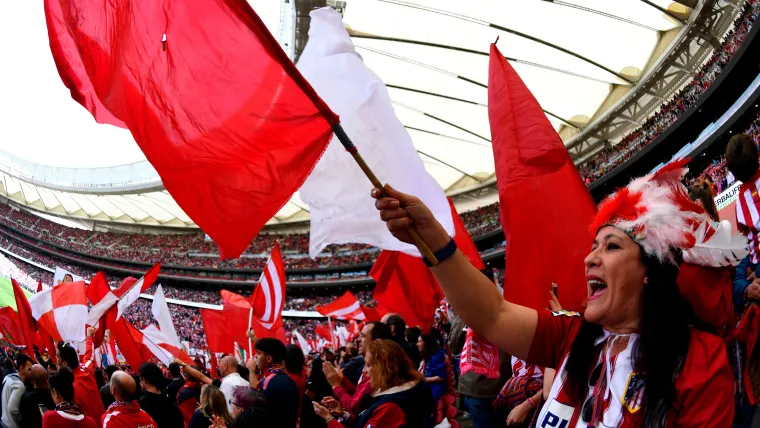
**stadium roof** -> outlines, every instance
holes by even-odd
[[[499,46],[542,105],[555,128],[583,128],[616,88],[633,85],[663,46],[663,34],[681,28],[691,10],[666,0],[572,0],[564,1],[522,0],[461,1],[449,0],[349,0],[342,2],[329,1],[343,11],[345,23],[364,62],[386,82],[400,120],[407,128],[429,172],[449,192],[494,180],[487,107],[488,47],[499,36]],[[0,194],[37,210],[70,217],[137,224],[195,227],[167,193],[127,130],[96,124],[90,115],[72,99],[61,82],[49,51],[42,2],[9,2],[0,8],[0,54],[14,65],[1,67],[2,121]],[[284,46],[294,40],[292,1],[248,0]],[[296,195],[271,222],[308,218],[307,208]]]

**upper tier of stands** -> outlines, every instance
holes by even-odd
[[[667,102],[641,126],[623,138],[618,144],[600,151],[586,160],[579,166],[579,170],[585,182],[589,185],[625,162],[643,148],[654,141],[662,132],[675,122],[678,118],[704,94],[734,55],[745,39],[760,13],[760,0],[748,0],[744,6],[744,10],[734,22],[734,28],[727,33],[721,45],[702,66],[691,82],[682,88],[671,100]]]

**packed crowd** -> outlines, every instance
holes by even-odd
[[[626,136],[616,145],[602,150],[584,162],[579,168],[584,181],[589,185],[629,159],[644,147],[654,141],[660,134],[677,120],[711,85],[741,45],[755,21],[760,13],[760,2],[756,0],[751,0],[745,3],[744,10],[734,23],[734,28],[727,33],[720,48],[715,50],[709,60],[704,63],[692,81],[678,92],[670,101],[662,105],[657,112],[646,120],[644,124]]]
[[[730,173],[726,165],[726,157],[722,153],[718,158],[714,159],[704,170],[697,174],[690,180],[689,185],[691,186],[700,181],[706,180],[713,184],[713,193],[716,195],[726,190],[735,182],[735,178]],[[759,114],[743,133],[747,135],[753,139],[756,144],[760,145],[760,116]]]
[[[265,266],[268,254],[276,241],[280,244],[287,269],[320,268],[369,264],[373,263],[380,250],[361,244],[330,245],[321,255],[314,259],[308,257],[309,233],[279,234],[260,233],[241,258],[223,261],[219,259],[215,243],[205,239],[203,234],[194,233],[172,234],[125,234],[96,232],[67,227],[7,205],[0,205],[0,223],[43,242],[73,250],[85,255],[110,258],[109,262],[130,261],[153,263],[160,261],[165,265],[184,267],[207,267],[211,269],[224,268],[236,268],[259,269]],[[474,236],[500,229],[498,204],[494,203],[470,212],[462,213],[463,220]]]

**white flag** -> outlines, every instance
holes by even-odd
[[[362,58],[358,55],[338,13],[329,7],[311,11],[309,40],[299,60],[298,68],[318,94],[340,118],[344,129],[377,177],[400,191],[417,196],[427,205],[449,234],[453,234],[453,222],[448,202],[439,184],[427,173],[410,137],[396,116],[385,84],[363,64]],[[300,198],[310,207],[310,256],[315,257],[330,243],[362,243],[419,256],[417,249],[412,245],[401,243],[389,233],[384,222],[380,221],[373,199],[369,195],[371,184],[352,158],[334,137],[326,151],[300,190]]]
[[[182,347],[171,318],[170,312],[163,293],[162,286],[159,285],[154,295],[152,306],[152,313],[154,318],[158,323],[160,330],[167,339],[168,343],[178,348]]]
[[[296,330],[295,331],[294,329],[293,334],[297,340],[300,347],[305,356],[309,356],[308,355],[312,350],[310,346],[303,336]]]

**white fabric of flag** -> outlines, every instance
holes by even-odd
[[[301,349],[305,356],[306,356],[312,351],[311,347],[304,337],[296,330],[295,331],[294,329],[293,334],[296,338]]]
[[[154,295],[152,306],[152,313],[154,318],[158,323],[160,330],[167,339],[169,344],[181,349],[181,344],[175,329],[161,285],[159,285]]]
[[[117,320],[119,319],[130,305],[139,299],[140,294],[142,291],[142,287],[146,277],[142,276],[118,301],[117,306]]]
[[[297,65],[301,72],[322,99],[339,115],[344,129],[377,177],[400,191],[417,196],[427,205],[449,234],[453,234],[454,228],[449,206],[441,187],[425,170],[423,163],[403,125],[396,116],[385,84],[365,66],[343,24],[340,14],[330,8],[322,8],[311,12],[309,39]],[[352,158],[334,136],[323,156],[300,190],[300,198],[310,207],[310,257],[316,257],[328,244],[359,243],[371,245],[387,250],[401,251],[416,256],[420,255],[415,246],[402,243],[393,237],[379,218],[370,194],[371,184]]]

